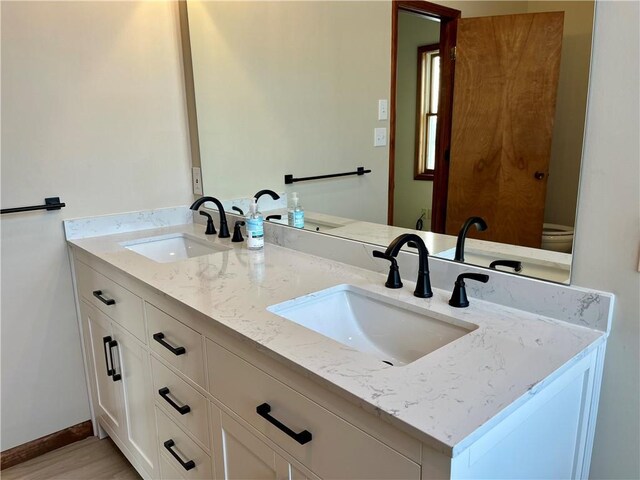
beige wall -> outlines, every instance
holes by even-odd
[[[371,175],[296,184],[286,190],[299,192],[302,205],[309,210],[386,223],[388,168],[388,147],[373,148],[374,127],[388,127],[388,121],[377,121],[377,101],[389,97],[390,61],[390,2],[371,2],[364,8],[357,2],[193,2],[188,4],[204,187],[206,193],[221,198],[248,196],[263,188],[284,191],[283,175],[290,173],[297,177],[350,171],[360,165],[372,169]]]
[[[417,47],[439,42],[440,23],[424,17],[401,11],[398,17],[397,83],[396,108],[396,145],[395,154],[394,225],[413,229],[423,210],[430,211],[432,203],[432,181],[414,180],[417,73]],[[423,230],[430,230],[430,216],[425,215]]]
[[[590,65],[594,9],[594,1],[570,1],[558,1],[528,2],[528,13],[547,11],[565,11],[562,51],[555,120],[554,124],[551,157],[545,209],[545,222],[573,226],[575,221],[582,150]]]
[[[577,285],[605,290],[616,294],[614,317],[605,360],[605,367],[590,477],[594,479],[640,479],[640,275],[638,271],[640,239],[640,147],[638,139],[640,128],[640,39],[638,26],[640,22],[640,2],[603,1],[596,3],[595,29],[585,146],[581,178],[572,281]]]
[[[462,17],[478,17],[496,15],[502,15],[526,13],[529,2],[516,0],[499,0],[495,1],[489,0],[444,0],[435,3],[455,9],[460,10]]]
[[[59,195],[68,206],[59,212],[33,212],[2,216],[1,280],[2,290],[1,319],[1,451],[89,419],[89,409],[68,257],[61,221],[70,218],[184,204],[190,200],[189,157],[176,4],[172,2],[1,2],[1,7],[1,97],[2,109],[1,156],[1,196],[2,208],[42,203],[45,196]]]

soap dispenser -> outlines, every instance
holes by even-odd
[[[292,192],[289,197],[288,214],[288,225],[297,228],[304,228],[304,211],[299,202],[298,196],[296,192]]]
[[[264,248],[264,220],[262,214],[258,211],[256,199],[254,197],[251,201],[249,212],[246,218],[247,248],[251,250],[258,250]]]

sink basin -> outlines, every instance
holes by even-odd
[[[570,267],[568,263],[558,263],[550,261],[531,258],[526,258],[516,255],[507,255],[502,257],[495,253],[482,251],[471,248],[465,249],[465,263],[484,267],[488,267],[494,261],[500,259],[508,259],[521,261],[523,269],[519,274],[532,277],[544,279],[561,283],[568,283],[570,278]],[[436,254],[437,257],[453,260],[455,256],[455,247]],[[546,252],[547,255],[553,255],[557,257],[568,257],[570,255],[556,252]],[[499,271],[512,272],[512,270],[502,267],[498,267]]]
[[[207,242],[196,237],[193,237],[186,234],[179,233],[145,238],[129,242],[120,243],[126,248],[159,263],[167,263],[179,261],[191,258],[230,250],[230,248],[225,246]]]
[[[367,353],[390,365],[401,366],[408,364],[461,337],[478,327],[474,324],[447,318],[436,318],[425,309],[404,303],[351,285],[340,285],[268,307],[269,311],[359,351]]]

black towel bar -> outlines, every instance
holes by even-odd
[[[284,177],[284,184],[291,184],[297,182],[315,180],[346,176],[355,175],[361,176],[367,173],[371,173],[371,169],[366,169],[366,171],[364,167],[357,167],[357,170],[353,172],[349,172],[332,174],[323,175],[306,177],[298,178],[294,178],[292,174],[286,174]]]
[[[66,204],[61,202],[59,197],[50,197],[45,199],[45,204],[41,205],[21,207],[1,209],[0,214],[10,213],[14,213],[30,211],[41,210],[60,210],[61,208],[66,206]]]

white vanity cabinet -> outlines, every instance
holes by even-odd
[[[317,477],[300,465],[292,461],[288,461],[229,415],[221,412],[212,402],[211,406],[214,432],[215,449],[216,453],[215,464],[217,468],[216,477],[231,480],[243,480],[247,479],[264,480],[317,480]]]
[[[314,387],[323,398],[321,404],[308,397],[312,392],[295,383],[293,372],[286,383],[270,374],[270,365],[277,369],[285,368],[265,357],[248,361],[237,354],[237,340],[220,333],[211,321],[203,318],[101,262],[72,249],[86,355],[96,422],[111,436],[143,477],[169,479],[246,479],[393,478],[420,479],[420,443],[354,407],[338,398],[340,414],[332,412],[332,394],[323,395],[320,387]],[[297,434],[307,429],[313,438],[306,442],[297,440],[284,431],[290,426]],[[121,305],[115,319],[103,313],[120,304],[116,296],[127,299],[126,314]],[[256,408],[267,403],[272,411],[260,415]],[[130,317],[139,314],[142,327]],[[351,408],[355,416],[343,418]],[[103,301],[116,300],[109,306]],[[111,371],[116,370],[116,382]]]
[[[224,326],[82,250],[72,247],[84,349],[95,421],[110,436],[144,478],[193,480],[208,479],[304,479],[335,478],[428,480],[438,478],[587,478],[605,341],[580,355],[577,360],[532,387],[516,404],[505,406],[499,419],[477,429],[471,440],[449,449],[423,433],[403,429],[403,424],[394,424],[373,414],[367,404],[363,409],[339,394],[291,368]]]
[[[121,437],[125,429],[122,389],[122,382],[114,381],[112,365],[114,343],[112,326],[108,317],[82,300],[80,304],[81,317],[83,329],[85,349],[90,370],[90,385],[92,392],[94,414],[102,426]]]
[[[79,288],[80,310],[88,374],[93,402],[94,414],[99,424],[114,440],[138,469],[142,468],[145,476],[152,478],[157,476],[157,449],[155,431],[155,420],[152,409],[150,357],[146,345],[125,329],[123,324],[139,332],[141,327],[144,334],[144,316],[138,306],[142,306],[142,299],[81,263],[76,261],[76,276],[84,281],[83,288]],[[114,307],[116,320],[97,308],[96,303],[88,298],[87,292],[111,313],[108,307]],[[126,298],[126,305],[120,305],[118,298]],[[95,291],[102,292],[94,296]]]

